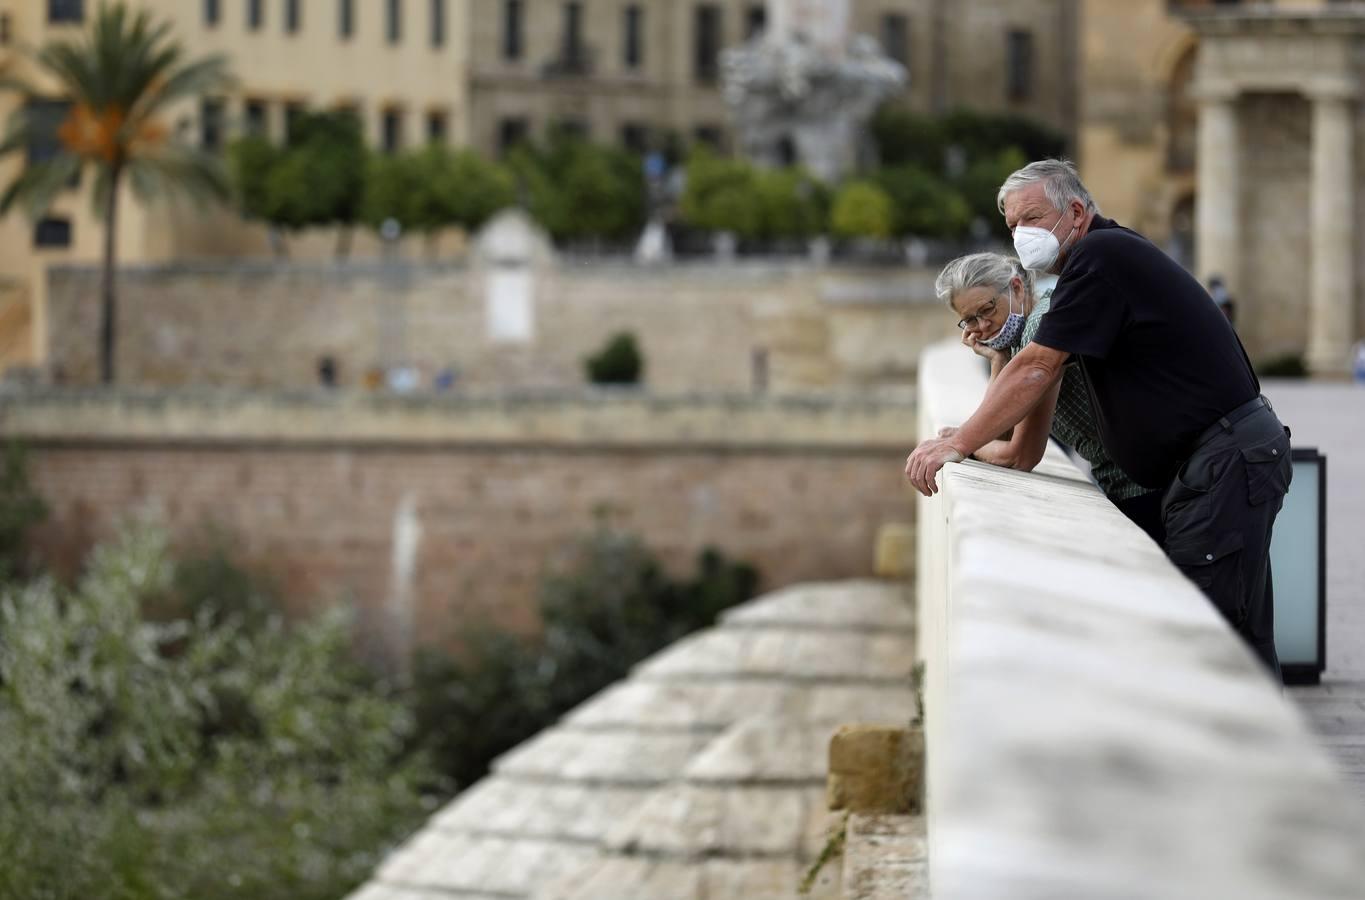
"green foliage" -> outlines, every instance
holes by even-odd
[[[897,103],[886,103],[877,110],[869,126],[880,164],[885,167],[916,166],[931,173],[942,173],[944,166],[948,142],[942,119],[916,113]]]
[[[884,190],[872,181],[856,180],[845,184],[835,196],[831,217],[831,228],[835,235],[848,238],[886,238],[892,234],[896,212],[892,200]]]
[[[904,165],[899,167],[883,169],[876,173],[875,181],[891,200],[894,208],[892,231],[898,236],[912,235],[933,238],[955,238],[965,234],[972,221],[972,212],[966,200],[950,185],[942,179],[915,165]]]
[[[958,186],[970,209],[971,216],[987,223],[997,237],[1005,239],[1009,233],[997,204],[997,197],[1000,186],[1010,174],[1027,164],[1028,160],[1023,151],[1012,146],[992,155],[983,156],[975,160],[967,169],[958,181]]]
[[[572,139],[557,139],[547,147],[524,146],[513,154],[512,167],[525,192],[530,214],[557,240],[622,239],[635,235],[644,224],[646,209],[645,185],[638,158],[623,150]]]
[[[47,898],[337,898],[369,873],[383,848],[404,835],[422,813],[421,789],[433,781],[421,756],[402,756],[414,724],[411,713],[351,663],[348,617],[338,612],[289,628],[275,618],[250,630],[235,616],[208,613],[153,623],[143,616],[147,599],[171,592],[177,576],[161,534],[140,529],[96,551],[82,580],[69,592],[46,580],[0,592],[0,793],[0,897]]]
[[[759,211],[759,236],[766,238],[808,238],[823,232],[829,198],[827,191],[817,180],[798,168],[759,171],[756,175],[753,188]]]
[[[542,635],[531,641],[488,629],[467,634],[459,656],[425,653],[416,671],[417,711],[423,746],[428,746],[445,773],[463,787],[482,777],[493,758],[543,729],[595,693],[627,675],[632,665],[692,631],[712,624],[721,611],[753,596],[759,579],[753,567],[730,561],[712,549],[700,554],[695,575],[683,580],[670,579],[654,556],[638,540],[604,528],[582,542],[563,571],[546,579],[541,595]]]
[[[585,359],[584,364],[589,381],[594,384],[638,384],[641,380],[644,362],[633,334],[626,332],[620,332],[611,337],[601,351]]]
[[[13,441],[6,445],[0,473],[0,587],[12,579],[27,574],[24,553],[26,535],[29,529],[46,518],[48,510],[42,499],[33,489],[28,478],[26,454],[22,446]]]
[[[370,159],[361,210],[361,220],[376,230],[390,217],[408,227],[418,227],[423,215],[415,199],[423,194],[425,187],[421,182],[421,171],[416,157],[410,153],[393,155],[374,154]]]
[[[1301,354],[1292,353],[1273,357],[1262,361],[1255,367],[1259,376],[1270,378],[1305,378],[1310,374]]]
[[[680,208],[682,220],[694,228],[717,232],[731,232],[744,239],[759,236],[763,226],[763,206],[759,198],[758,178],[755,169],[746,161],[721,158],[703,146],[697,146],[687,162],[687,177]]]
[[[985,113],[959,108],[947,114],[942,121],[942,132],[947,143],[961,148],[969,161],[991,156],[1011,147],[1016,148],[1027,161],[1063,156],[1066,148],[1065,135],[1034,119],[1017,115]]]
[[[263,137],[252,135],[242,138],[232,143],[229,148],[229,161],[240,209],[247,218],[265,222],[274,222],[274,213],[268,183],[272,172],[285,152]]]
[[[483,159],[471,150],[459,150],[438,155],[444,164],[433,174],[432,189],[440,199],[440,204],[447,222],[461,227],[470,232],[476,231],[499,211],[513,205],[516,199],[515,180],[510,170],[504,166]]]

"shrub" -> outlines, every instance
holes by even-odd
[[[970,164],[957,182],[957,186],[970,210],[970,216],[985,222],[997,237],[1008,238],[1008,230],[997,206],[997,196],[1000,186],[1009,175],[1026,164],[1029,160],[1019,148],[1010,147],[991,155],[982,157]]]
[[[884,167],[916,166],[931,173],[942,173],[945,162],[947,138],[940,118],[916,113],[893,101],[881,105],[868,126],[877,152],[878,162]]]
[[[891,198],[874,182],[863,180],[855,180],[844,185],[835,197],[831,217],[831,228],[836,236],[851,238],[887,238],[893,233],[895,211]]]
[[[761,171],[756,174],[752,188],[759,210],[757,233],[764,238],[806,238],[822,233],[826,216],[827,193],[821,184],[798,167]]]
[[[632,236],[643,227],[646,210],[645,184],[638,159],[626,151],[572,139],[558,139],[545,148],[523,146],[513,156],[512,167],[526,194],[530,213],[556,240],[599,239],[620,239]]]
[[[25,542],[28,530],[46,518],[47,506],[31,485],[28,477],[26,451],[17,441],[6,444],[3,461],[0,465],[0,586],[10,579],[25,576],[29,568],[25,555]]]
[[[747,161],[720,158],[703,146],[698,146],[689,158],[686,173],[686,185],[681,199],[680,210],[682,221],[692,227],[707,231],[733,233],[742,238],[752,238],[760,235],[763,227],[763,204],[760,198],[757,172]]]
[[[876,182],[892,201],[894,208],[892,231],[898,236],[912,235],[929,238],[955,238],[965,234],[972,221],[972,212],[966,200],[950,185],[940,178],[914,165],[880,170],[875,177]]]
[[[732,562],[711,548],[699,555],[695,575],[679,581],[669,577],[653,554],[636,539],[604,528],[579,543],[564,569],[545,578],[539,603],[543,630],[537,639],[524,639],[486,628],[465,634],[458,656],[427,651],[420,657],[415,679],[420,740],[448,776],[463,787],[482,777],[492,759],[550,725],[574,707],[612,683],[626,677],[634,664],[692,631],[712,624],[720,612],[755,595],[759,576],[750,565]]]
[[[642,357],[633,334],[625,331],[612,336],[602,350],[586,359],[584,363],[589,381],[594,384],[627,385],[640,383],[644,365]]]
[[[422,756],[402,754],[414,726],[410,710],[350,662],[350,627],[346,615],[336,612],[289,628],[275,618],[253,632],[231,617],[216,621],[210,614],[150,623],[142,615],[145,599],[169,592],[176,576],[162,534],[140,529],[96,550],[86,573],[70,592],[44,580],[0,592],[0,784],[0,895],[8,897],[215,898],[335,898],[370,873],[381,851],[419,823],[423,789],[438,784]]]

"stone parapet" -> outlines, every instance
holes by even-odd
[[[1365,816],[1296,711],[1194,585],[1182,577],[1155,545],[1062,460],[1030,475],[971,462],[944,467],[937,497],[919,500],[918,628],[921,658],[926,662],[927,810],[930,874],[935,898],[1284,898],[1357,898],[1365,881]],[[979,403],[986,380],[961,347],[941,345],[927,352],[921,363],[920,434],[961,423]]]

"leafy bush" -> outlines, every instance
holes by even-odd
[[[965,234],[972,220],[972,212],[966,200],[944,180],[913,164],[880,170],[875,177],[876,183],[892,201],[894,208],[892,231],[898,236],[912,235],[931,238],[955,238]]]
[[[47,506],[33,489],[28,478],[26,454],[22,446],[16,442],[10,442],[5,449],[3,463],[0,467],[0,586],[12,579],[27,574],[28,567],[24,552],[26,535],[29,529],[47,517]]]
[[[563,137],[543,148],[524,146],[513,155],[512,168],[525,190],[530,214],[557,240],[632,238],[643,227],[646,211],[645,184],[639,160],[627,151]]]
[[[584,700],[628,674],[634,664],[690,632],[713,623],[720,612],[755,595],[759,576],[750,565],[732,562],[709,548],[700,555],[694,576],[680,581],[670,578],[653,555],[637,539],[604,528],[581,542],[565,570],[546,579],[539,604],[544,631],[534,640],[485,629],[465,635],[462,651],[456,657],[429,651],[421,655],[415,677],[420,740],[448,776],[463,787],[483,776],[493,758],[542,730]]]
[[[969,208],[971,217],[986,222],[996,236],[1003,239],[1008,237],[1008,230],[997,206],[997,197],[1000,186],[1010,174],[1027,164],[1028,160],[1023,152],[1016,148],[1011,147],[992,155],[981,157],[971,164],[957,181],[957,185]]]
[[[887,238],[893,233],[895,210],[892,200],[882,188],[872,181],[856,180],[845,184],[836,195],[831,215],[831,229],[837,236],[852,238]]]
[[[589,381],[594,384],[611,384],[615,385],[636,384],[640,382],[644,365],[642,357],[633,334],[625,331],[612,336],[602,350],[584,361],[586,371]]]
[[[759,212],[758,235],[764,238],[807,238],[823,232],[826,218],[827,192],[821,183],[799,168],[787,168],[756,172],[753,189]]]
[[[348,617],[338,612],[289,628],[275,618],[253,631],[231,616],[200,615],[157,623],[143,618],[144,602],[171,590],[176,576],[162,534],[139,529],[97,550],[79,584],[69,592],[44,579],[0,593],[0,803],[0,896],[31,898],[336,898],[370,873],[382,849],[403,836],[423,814],[422,790],[436,783],[421,755],[402,755],[414,725],[411,712],[351,663]]]
[[[763,204],[760,198],[757,171],[746,161],[720,158],[703,146],[698,146],[688,158],[686,184],[680,203],[681,218],[688,226],[707,231],[733,233],[744,239],[760,236],[764,224]]]
[[[869,127],[881,166],[891,168],[911,165],[932,173],[941,173],[944,169],[948,140],[941,118],[916,113],[895,102],[882,105],[874,115]]]

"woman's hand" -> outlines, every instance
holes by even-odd
[[[1002,366],[1009,362],[1009,356],[1005,351],[995,350],[980,341],[978,336],[974,333],[969,331],[963,331],[961,342],[979,356],[986,359],[994,365]]]

